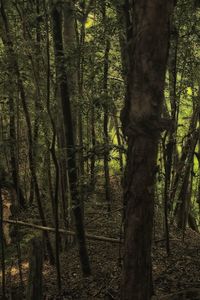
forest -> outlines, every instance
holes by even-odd
[[[200,300],[200,0],[0,0],[0,287],[0,300],[40,300],[44,299],[89,300],[177,300],[181,299]]]

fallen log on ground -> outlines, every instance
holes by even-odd
[[[36,229],[44,231],[55,232],[55,228],[42,226],[17,220],[13,220],[9,219],[10,220],[3,220],[3,222],[16,225],[18,226],[22,226]],[[86,238],[90,239],[91,240],[101,241],[119,244],[123,242],[119,239],[112,238],[108,237],[94,235],[92,234],[86,233]],[[76,236],[76,234],[74,231],[62,229],[59,229],[59,233],[74,236]]]

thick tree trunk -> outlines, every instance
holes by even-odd
[[[125,232],[124,255],[124,263],[122,276],[121,299],[126,300],[150,300],[152,293],[151,266],[151,246],[152,236],[154,201],[154,185],[156,170],[157,148],[160,131],[164,128],[164,120],[160,120],[164,94],[165,74],[168,54],[169,34],[169,21],[172,1],[154,0],[141,1],[134,1],[131,8],[134,13],[134,32],[132,37],[134,42],[132,56],[132,64],[129,75],[128,82],[128,89],[125,107],[122,113],[123,129],[125,134],[128,138],[128,145],[127,162],[124,186]]]
[[[126,172],[125,195],[124,195],[126,215],[125,218],[125,242],[124,265],[122,281],[122,300],[137,299],[150,299],[151,285],[151,244],[153,220],[154,192],[154,186],[155,166],[157,151],[156,141],[150,138],[137,137],[137,140],[133,138],[129,138],[127,167]]]

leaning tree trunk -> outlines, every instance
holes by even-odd
[[[194,154],[195,150],[199,137],[199,129],[197,129],[194,133],[193,138],[191,143],[191,147],[189,152],[187,161],[185,169],[185,173],[183,177],[183,181],[181,186],[179,195],[174,214],[176,214],[177,220],[177,226],[184,231],[186,227],[189,212],[188,193],[189,187],[190,175],[192,168],[194,158]]]
[[[157,170],[156,164],[158,143],[160,132],[164,127],[165,122],[161,118],[161,114],[164,95],[165,74],[168,54],[169,34],[169,24],[170,12],[172,9],[172,1],[154,0],[141,0],[135,1],[132,5],[134,28],[132,39],[134,45],[131,59],[132,63],[129,74],[128,83],[128,91],[124,110],[122,112],[123,130],[128,139],[127,164],[124,185],[125,232],[124,253],[124,261],[122,277],[121,294],[121,300],[150,300],[152,293],[151,264],[151,253],[152,231],[154,207],[154,186],[156,170]]]
[[[186,164],[187,159],[189,155],[193,140],[194,140],[195,130],[197,126],[199,118],[200,110],[200,104],[197,104],[197,105],[194,109],[189,128],[187,135],[186,134],[187,139],[184,146],[183,145],[181,156],[178,162],[177,163],[176,171],[174,177],[173,176],[173,181],[171,184],[170,193],[169,198],[171,202],[171,207],[174,202],[175,197],[176,195],[180,180],[182,177],[183,172]]]

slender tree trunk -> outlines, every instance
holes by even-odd
[[[121,51],[122,71],[122,73],[125,84],[127,84],[127,79],[129,71],[131,58],[131,46],[132,32],[133,28],[132,27],[132,23],[133,21],[131,16],[130,1],[128,0],[124,0],[120,1],[114,1],[115,6],[116,8],[117,20],[118,22],[119,40]]]
[[[68,219],[72,217],[68,218],[68,215],[71,215],[71,202],[70,204],[69,189],[68,181],[67,166],[67,152],[66,150],[67,146],[66,144],[64,130],[62,124],[60,124],[60,130],[57,130],[57,138],[58,148],[60,149],[61,153],[61,157],[58,158],[59,162],[60,178],[60,185],[62,204],[62,208],[64,223],[65,228],[68,229],[70,224]],[[69,213],[66,212],[68,211]]]
[[[180,229],[185,230],[187,223],[187,219],[189,211],[188,195],[189,191],[189,181],[193,163],[194,156],[194,152],[199,138],[199,128],[194,134],[193,139],[191,143],[191,148],[189,152],[187,161],[185,169],[185,172],[178,199],[175,210],[175,213],[177,217],[177,224]]]
[[[109,159],[110,152],[109,149],[109,136],[108,127],[109,115],[108,90],[108,82],[109,62],[110,42],[107,35],[107,22],[106,7],[106,3],[107,2],[103,1],[103,14],[104,32],[105,44],[104,61],[103,80],[104,102],[104,117],[103,124],[104,144],[104,168],[105,184],[105,188],[106,200],[108,207],[108,212],[112,211],[111,210],[111,197],[110,180]]]
[[[190,152],[190,150],[192,146],[192,142],[194,138],[195,131],[199,117],[200,109],[200,104],[197,104],[197,105],[194,109],[190,124],[187,136],[188,137],[183,147],[181,156],[177,164],[176,172],[174,176],[173,181],[171,184],[171,188],[169,197],[172,203],[173,203],[176,195],[177,189],[178,188],[181,177],[182,174],[186,164],[186,161]]]
[[[90,164],[90,183],[92,190],[95,190],[95,183],[96,179],[95,172],[95,150],[96,140],[95,123],[95,110],[93,101],[92,99],[91,108],[91,138],[92,150]]]
[[[118,146],[119,148],[119,163],[121,175],[123,172],[123,161],[122,146],[122,142],[121,138],[119,125],[118,120],[118,118],[116,114],[118,112],[114,111],[114,116],[113,116],[115,127],[116,134]]]
[[[81,26],[80,36],[78,39],[78,30],[77,33],[77,38],[79,41],[79,47],[78,64],[77,68],[78,70],[77,74],[78,82],[78,95],[79,103],[81,103],[77,106],[77,110],[78,122],[77,121],[78,129],[77,134],[79,150],[78,153],[78,159],[79,175],[80,179],[79,186],[79,192],[81,199],[82,202],[84,202],[84,184],[85,174],[84,153],[84,145],[83,138],[84,130],[82,114],[82,109],[84,101],[84,58],[85,52],[84,54],[85,40],[85,23],[83,22]],[[83,6],[83,10],[84,12],[84,8]]]
[[[2,174],[0,174],[0,237],[1,255],[1,274],[2,294],[3,299],[6,299],[6,281],[5,264],[5,255],[4,238],[3,221],[3,207],[2,190]]]
[[[171,40],[169,56],[169,90],[170,94],[171,114],[172,124],[170,129],[168,133],[168,137],[167,142],[164,149],[165,157],[165,193],[164,198],[166,209],[167,209],[166,214],[168,215],[169,208],[171,203],[172,206],[172,201],[170,198],[170,194],[172,175],[172,169],[175,165],[176,157],[176,143],[177,125],[178,121],[179,109],[177,93],[177,61],[178,39],[178,34],[177,29],[173,20],[172,24],[171,35]]]
[[[17,139],[15,119],[15,110],[13,97],[10,94],[9,99],[9,103],[10,127],[10,148],[11,164],[12,176],[15,192],[16,190],[17,197],[17,201],[20,207],[25,208],[25,200],[22,189],[21,190],[19,179],[19,175],[18,158],[17,143]]]
[[[57,281],[58,291],[61,292],[61,277],[60,258],[59,254],[60,250],[60,244],[59,223],[59,188],[60,174],[59,165],[56,154],[56,127],[53,116],[52,116],[50,104],[50,91],[51,87],[50,82],[50,52],[49,33],[48,16],[46,12],[46,6],[45,4],[45,9],[46,17],[45,15],[46,35],[46,43],[47,65],[47,71],[46,92],[46,99],[47,109],[51,124],[53,133],[52,141],[50,150],[52,158],[55,168],[55,181],[54,196],[52,192],[52,212],[54,216],[55,228],[55,234],[56,232],[55,241],[55,257],[56,261]],[[51,176],[51,168],[49,172]],[[49,160],[50,162],[50,157]]]
[[[4,6],[4,2],[1,0],[1,14],[5,29],[5,36],[3,39],[4,44],[7,49],[8,53],[9,53],[10,59],[13,65],[13,72],[15,75],[17,79],[24,113],[27,127],[29,147],[29,160],[31,176],[34,182],[36,198],[39,212],[42,223],[43,226],[47,226],[45,215],[43,210],[38,181],[35,166],[35,160],[33,154],[33,142],[31,122],[29,113],[27,103],[26,95],[24,86],[19,69],[18,63],[13,47],[12,40],[10,34],[9,25],[6,13],[5,12]],[[48,233],[45,233],[45,235],[47,246],[48,253],[50,261],[53,265],[54,261],[54,257]]]
[[[128,138],[128,146],[126,170],[124,187],[125,231],[124,254],[124,261],[122,277],[121,296],[121,300],[148,300],[152,297],[151,250],[154,207],[154,192],[155,176],[157,169],[156,165],[158,142],[160,132],[165,126],[161,116],[164,94],[165,74],[168,55],[169,33],[169,24],[170,12],[172,8],[172,1],[154,0],[142,0],[133,2],[131,8],[134,13],[133,19],[134,23],[133,27],[134,31],[132,38],[133,46],[131,72],[128,79],[127,96],[125,107],[122,113],[123,128],[124,132]]]
[[[33,155],[36,161],[37,156],[37,152],[38,144],[37,146],[39,134],[40,121],[41,103],[41,99],[40,82],[41,78],[40,73],[40,69],[42,61],[41,60],[41,50],[40,46],[41,38],[41,33],[40,22],[37,17],[36,22],[36,28],[35,49],[35,54],[36,58],[35,63],[33,57],[31,57],[32,65],[33,65],[33,69],[35,84],[35,97],[34,102],[35,118],[33,128]],[[30,188],[30,192],[29,203],[32,204],[34,199],[34,189],[35,191],[33,177],[31,180]],[[38,17],[40,14],[40,1],[36,0],[36,13]]]
[[[172,174],[171,174],[174,163],[175,156],[176,150],[176,134],[177,130],[178,114],[179,110],[178,108],[176,91],[177,75],[177,59],[178,37],[178,33],[176,28],[174,24],[172,24],[171,35],[171,41],[169,55],[169,89],[170,93],[171,113],[171,125],[170,130],[166,133],[163,146],[164,165],[165,169],[164,195],[164,220],[165,226],[166,246],[166,250],[168,255],[170,254],[169,235],[169,231],[168,218],[170,205],[171,201],[169,196],[170,192]],[[167,143],[165,144],[166,139]],[[173,33],[172,31],[173,28]]]
[[[82,269],[84,275],[90,275],[91,272],[87,250],[85,236],[85,232],[82,211],[82,204],[79,197],[78,192],[78,178],[77,173],[76,158],[74,138],[71,109],[69,90],[67,77],[66,70],[65,58],[64,54],[62,34],[62,20],[61,15],[59,9],[60,8],[53,4],[52,11],[53,33],[56,67],[57,81],[59,88],[61,103],[62,110],[64,123],[67,146],[69,175],[69,180],[72,199],[74,207],[74,214],[77,237],[79,247],[79,251]]]
[[[68,78],[69,91],[70,91],[72,111],[73,119],[74,141],[77,146],[79,142],[78,136],[79,118],[78,112],[80,105],[78,97],[78,75],[79,71],[78,56],[77,52],[78,46],[78,42],[79,40],[76,28],[75,10],[73,1],[70,0],[63,4],[63,45],[65,56],[68,62],[66,70]]]
[[[168,214],[169,202],[169,191],[170,183],[171,165],[171,161],[169,157],[167,155],[168,152],[167,151],[165,148],[165,143],[163,146],[164,168],[165,168],[165,172],[164,191],[164,222],[165,228],[164,226],[166,241],[166,251],[168,256],[170,254],[170,250],[169,233]]]
[[[108,210],[110,213],[111,209],[111,199],[110,180],[109,160],[109,153],[110,155],[109,146],[109,142],[108,123],[108,103],[107,96],[108,94],[107,89],[108,69],[108,56],[110,47],[109,42],[108,40],[106,44],[106,45],[104,61],[104,97],[106,98],[105,101],[106,101],[104,105],[104,119],[103,123],[104,135],[104,169],[105,181],[105,185],[106,201],[108,205]]]
[[[90,156],[90,186],[92,191],[96,190],[95,189],[96,179],[96,172],[95,168],[96,162],[95,148],[96,144],[96,122],[95,124],[96,118],[96,114],[95,103],[93,95],[95,94],[95,87],[93,84],[92,88],[90,98],[91,114],[90,112],[90,125],[88,129],[89,133],[91,137],[90,141],[92,150]],[[90,75],[91,75],[90,80],[93,81],[95,80],[95,75],[96,75],[94,67],[95,63],[95,52],[93,51],[90,58],[92,67]]]

